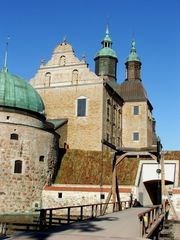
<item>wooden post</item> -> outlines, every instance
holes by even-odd
[[[67,222],[69,225],[70,221],[70,207],[67,208],[68,210]]]
[[[92,209],[91,216],[93,219],[94,215],[94,205],[92,205]]]
[[[115,211],[115,207],[116,199],[117,195],[116,197],[117,194],[116,193],[116,183],[117,185],[116,176],[117,178],[116,173],[116,157],[115,155],[113,162],[113,168],[112,183],[112,195],[113,209],[113,213]]]
[[[83,206],[81,206],[80,211],[80,220],[83,220]]]
[[[49,218],[49,226],[52,226],[52,209],[50,209]]]
[[[165,175],[164,160],[164,155],[162,152],[161,157],[161,188],[162,202],[163,210],[165,213],[165,202],[166,196],[165,181]]]

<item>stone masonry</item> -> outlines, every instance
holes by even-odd
[[[57,162],[58,144],[58,135],[52,133],[44,130],[44,123],[36,118],[24,114],[1,111],[0,116],[0,193],[0,213],[17,213],[30,212],[37,208],[41,207],[41,195],[44,185],[51,183],[54,177]],[[22,162],[22,168],[20,172],[15,172],[15,163],[17,160]],[[11,134],[16,134],[16,138],[11,138]]]

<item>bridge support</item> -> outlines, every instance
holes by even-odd
[[[117,171],[117,167],[119,164],[125,157],[132,156],[138,157],[143,156],[150,156],[152,159],[157,161],[157,157],[155,154],[156,152],[154,148],[152,149],[143,148],[141,149],[125,148],[117,149],[116,146],[113,145],[104,140],[103,143],[104,144],[110,147],[111,149],[116,150],[113,161],[112,168],[112,184],[108,195],[105,202],[106,203],[102,211],[103,215],[106,212],[108,203],[111,201],[111,197],[113,203],[117,203],[117,205],[115,204],[113,205],[117,208],[113,210],[116,211],[121,210],[120,200],[120,197],[118,183]],[[152,150],[152,152],[149,151]]]

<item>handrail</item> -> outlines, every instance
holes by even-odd
[[[161,223],[162,219],[164,218],[164,214],[163,207],[162,205],[158,205],[156,206],[151,208],[147,210],[142,212],[139,214],[138,215],[140,222],[141,225],[140,230],[140,237],[149,236],[150,233],[152,228],[154,228]]]
[[[122,207],[122,210],[126,209],[130,207],[130,202],[128,201],[121,201],[120,204],[121,204],[121,208],[120,209],[119,204],[118,202],[110,203],[101,203],[93,204],[81,205],[77,205],[62,207],[39,209],[35,210],[40,212],[39,222],[40,226],[40,229],[43,229],[44,227],[51,226],[54,224],[53,220],[58,220],[58,224],[60,224],[62,221],[63,220],[67,222],[67,224],[77,221],[81,221],[85,219],[92,218],[103,215],[103,206],[106,205],[112,205],[112,212],[120,211],[120,210]],[[66,215],[65,213],[66,218],[61,216],[55,216],[54,211],[56,211],[57,210],[66,210]],[[72,213],[71,209],[77,209],[76,215],[70,214]],[[88,208],[89,215],[86,214],[85,216],[85,208]]]
[[[6,236],[7,226],[8,226],[7,222],[0,222],[0,236]]]

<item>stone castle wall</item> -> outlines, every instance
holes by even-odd
[[[41,195],[44,184],[49,184],[54,176],[55,166],[57,163],[58,141],[57,136],[38,127],[43,123],[29,116],[19,116],[19,114],[13,113],[8,114],[9,119],[6,118],[8,112],[1,112],[0,115],[0,167],[0,213],[7,213],[30,212],[41,205]],[[21,161],[21,172],[15,170],[16,160]],[[15,134],[16,138],[11,138],[11,134]],[[21,118],[21,122],[19,125],[18,123]],[[1,122],[3,118],[5,122]],[[14,120],[10,122],[12,118]]]

